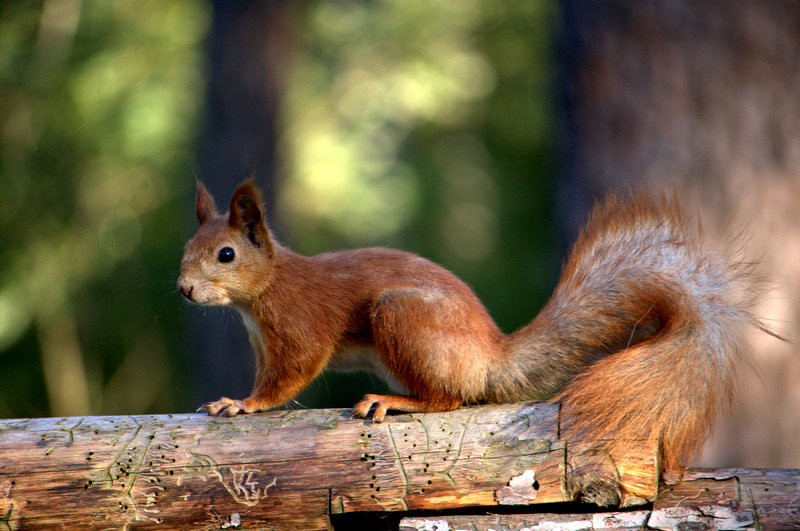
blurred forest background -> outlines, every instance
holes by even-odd
[[[549,295],[568,246],[595,198],[628,185],[676,189],[690,212],[700,212],[710,241],[748,225],[753,235],[747,254],[761,258],[776,287],[757,312],[796,339],[800,277],[800,119],[800,11],[793,2],[535,2],[381,0],[354,2],[87,0],[46,0],[0,3],[0,417],[184,412],[221,395],[247,396],[252,379],[253,359],[237,316],[230,311],[187,306],[174,287],[183,244],[195,229],[193,198],[195,177],[206,183],[223,209],[236,183],[252,175],[266,193],[271,225],[281,240],[303,254],[377,244],[411,250],[450,268],[473,287],[506,332],[530,321]],[[793,347],[752,337],[759,376],[748,375],[735,411],[721,426],[700,460],[712,466],[799,466],[800,363]],[[371,377],[325,374],[290,407],[345,407],[382,384]]]

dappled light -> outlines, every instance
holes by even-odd
[[[183,243],[193,224],[191,198],[194,177],[209,180],[198,160],[217,157],[220,146],[199,143],[207,114],[206,65],[213,4],[180,0],[166,3],[150,1],[47,0],[40,3],[2,3],[0,11],[0,293],[0,417],[180,411],[191,405],[186,365],[193,355],[174,284]],[[550,243],[519,248],[523,232],[527,241],[549,242],[546,192],[550,168],[552,63],[550,56],[552,5],[544,3],[504,5],[486,0],[439,2],[387,0],[375,2],[287,4],[285,48],[252,54],[254,58],[276,57],[282,62],[277,124],[279,175],[261,175],[263,169],[248,159],[256,179],[274,179],[275,217],[289,245],[306,254],[369,244],[410,249],[453,268],[480,292],[500,323],[509,328],[533,317],[555,274]],[[322,380],[323,396],[337,395],[331,380]],[[521,299],[531,310],[518,314]]]
[[[153,319],[159,300],[167,291],[159,281],[169,280],[179,248],[159,256],[159,249],[173,248],[181,230],[163,226],[159,216],[177,217],[170,203],[190,181],[192,145],[202,94],[201,43],[208,20],[204,5],[192,2],[109,2],[53,1],[8,5],[0,7],[0,32],[6,45],[0,46],[0,68],[4,88],[0,97],[0,169],[3,191],[0,225],[3,259],[0,265],[0,362],[9,367],[11,358],[25,359],[25,372],[42,372],[45,397],[16,371],[0,371],[0,416],[131,412],[123,401],[106,399],[119,394],[113,374],[126,367],[131,382],[151,380],[169,356],[163,340],[151,341],[152,356],[142,356],[126,336],[176,336],[174,315]],[[152,390],[136,403],[138,411],[145,411],[161,398]]]
[[[414,228],[415,221],[429,213],[431,198],[420,195],[432,192],[439,211],[437,235],[443,243],[441,257],[468,261],[483,260],[497,245],[497,191],[492,187],[498,171],[485,135],[470,133],[494,120],[514,122],[522,116],[488,116],[500,83],[521,77],[550,79],[546,69],[531,75],[537,64],[517,64],[518,71],[494,64],[492,34],[514,16],[527,16],[531,24],[546,20],[544,8],[502,7],[479,1],[446,3],[389,1],[372,4],[321,4],[312,8],[303,41],[291,67],[285,106],[283,142],[286,170],[278,208],[299,242],[321,250],[323,234],[332,234],[349,246],[397,240],[397,235]],[[502,54],[526,55],[513,47],[534,48],[530,25],[524,31],[506,27],[500,33],[519,33],[522,38],[502,41]],[[543,142],[544,130],[534,131],[526,139],[526,147]],[[409,146],[416,134],[429,135],[425,145]],[[442,180],[441,190],[426,190],[428,184]],[[545,83],[539,82],[538,100],[546,97]],[[528,176],[519,175],[522,188]],[[413,160],[420,155],[434,160]],[[540,66],[547,59],[537,57]]]

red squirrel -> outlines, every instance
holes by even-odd
[[[373,370],[406,394],[366,396],[354,406],[352,415],[382,421],[387,411],[436,412],[453,410],[464,404],[553,399],[560,402],[565,428],[599,437],[612,436],[632,439],[661,438],[663,470],[678,471],[707,436],[718,410],[730,402],[738,368],[745,362],[736,331],[738,322],[751,323],[772,335],[778,335],[750,314],[758,291],[751,264],[719,252],[702,251],[699,226],[686,220],[674,198],[631,192],[621,198],[612,196],[597,206],[572,249],[551,299],[531,323],[506,336],[496,325],[474,292],[450,271],[412,253],[382,248],[348,250],[304,257],[277,243],[266,224],[264,207],[254,182],[246,181],[235,190],[227,212],[219,215],[209,192],[198,181],[196,199],[197,233],[185,246],[177,287],[186,299],[196,304],[233,307],[242,315],[258,364],[252,395],[242,400],[223,398],[200,407],[209,414],[230,416],[266,410],[290,401],[325,368]]]

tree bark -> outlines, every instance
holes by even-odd
[[[227,418],[192,415],[34,419],[0,421],[0,512],[9,528],[60,528],[66,522],[75,528],[142,527],[181,527],[213,528],[242,526],[287,529],[326,529],[337,515],[380,512],[539,504],[572,500],[568,474],[578,473],[582,466],[601,460],[590,443],[568,444],[558,437],[558,406],[515,404],[461,409],[450,413],[391,416],[385,423],[349,419],[349,410],[280,411]],[[638,441],[613,457],[619,486],[641,503],[655,498],[657,489],[656,441]]]
[[[800,522],[800,507],[797,503],[796,485],[800,475],[800,469],[695,469],[687,471],[680,483],[664,488],[651,508],[622,512],[510,514],[470,515],[439,515],[425,518],[409,517],[401,519],[400,528],[405,531],[430,530],[434,524],[438,530],[469,529],[473,531],[486,531],[500,529],[643,529],[776,529],[796,528]]]

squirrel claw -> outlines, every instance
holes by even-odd
[[[223,396],[222,398],[216,401],[203,404],[198,410],[198,412],[205,411],[211,416],[223,416],[232,417],[240,414],[250,413],[252,410],[241,400],[234,400]]]
[[[355,404],[353,408],[352,417],[367,418],[372,407],[375,406],[375,409],[372,415],[372,421],[375,423],[379,423],[383,421],[388,409],[387,405],[383,403],[381,395],[367,394],[364,398]]]

